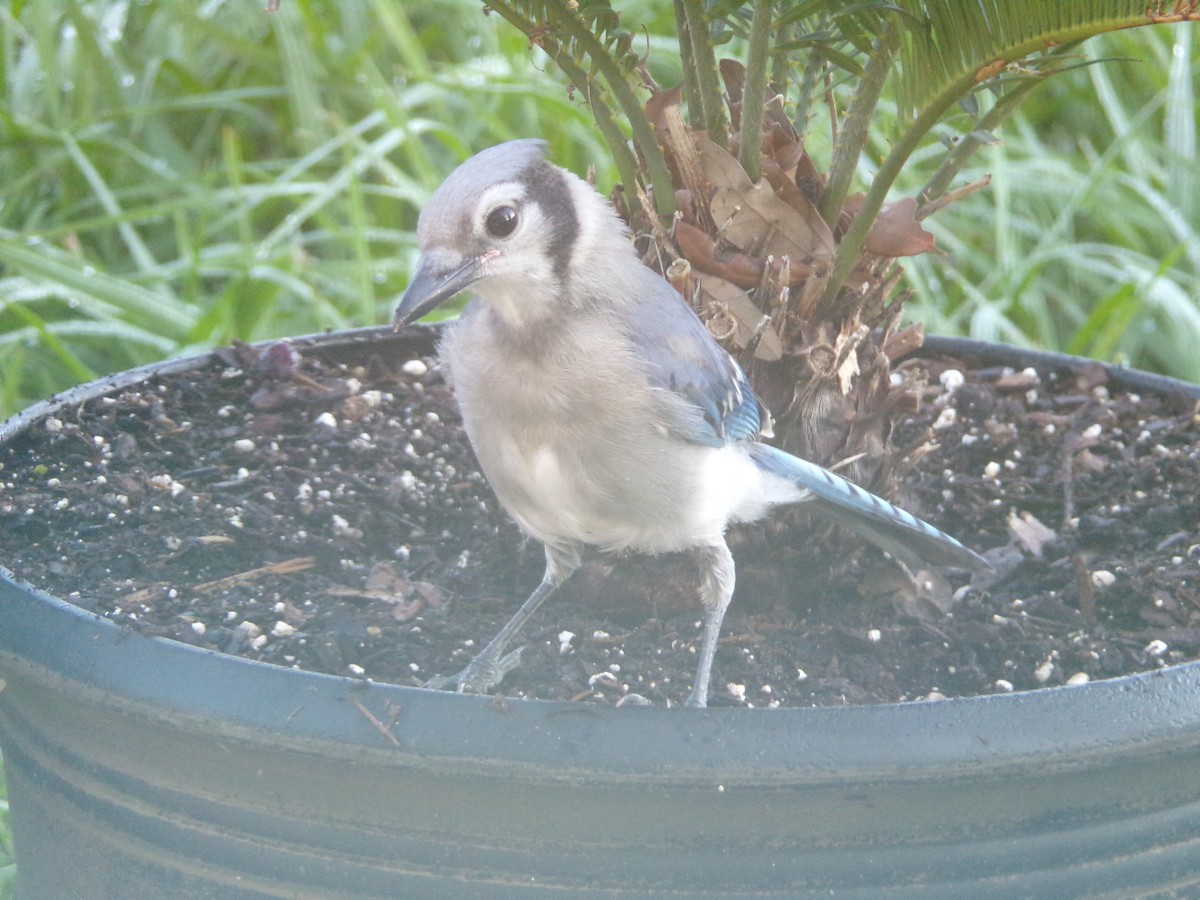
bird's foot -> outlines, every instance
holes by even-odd
[[[453,690],[460,693],[486,693],[501,683],[508,673],[520,665],[522,647],[501,657],[496,657],[485,650],[478,655],[460,672],[454,675],[437,676],[426,681],[423,687],[442,690]]]

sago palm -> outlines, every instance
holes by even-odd
[[[613,201],[632,226],[648,263],[660,269],[696,307],[713,332],[743,363],[777,417],[776,430],[784,448],[821,463],[850,465],[856,478],[886,492],[894,458],[889,438],[893,414],[913,408],[925,386],[920,368],[893,365],[921,344],[921,327],[899,327],[905,297],[898,258],[934,250],[934,241],[919,222],[942,206],[987,183],[954,184],[966,160],[1035,87],[1057,72],[1083,64],[1076,45],[1094,35],[1130,27],[1200,19],[1200,2],[1129,0],[751,0],[672,0],[682,77],[679,85],[656,85],[640,43],[608,0],[492,0],[486,5],[541,46],[590,105],[622,177]],[[940,123],[945,154],[935,174],[915,197],[888,196],[898,174]],[[856,183],[881,100],[890,105],[884,153],[864,186]],[[806,145],[830,146],[824,160],[808,155]]]

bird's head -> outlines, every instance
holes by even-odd
[[[568,287],[583,244],[591,243],[598,231],[623,236],[622,228],[603,200],[584,181],[544,160],[542,141],[517,140],[486,149],[457,167],[434,193],[420,214],[417,232],[421,253],[419,265],[397,308],[394,323],[397,328],[416,319],[468,288],[488,302],[503,321],[513,328],[528,327],[554,314],[572,296]]]

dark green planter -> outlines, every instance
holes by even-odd
[[[614,708],[453,695],[282,669],[129,632],[0,573],[0,740],[7,767],[22,900],[74,898],[804,896],[882,898],[1097,897],[1200,892],[1200,663],[1081,686],[972,699],[866,707],[779,710]],[[0,426],[0,442],[66,405],[193,361],[175,361],[84,386]],[[300,346],[345,358],[395,340],[428,344],[430,333],[371,330],[300,340]],[[1013,365],[1061,369],[1085,362],[962,342],[930,341],[931,349]],[[1140,391],[1183,391],[1200,398],[1196,387],[1132,373],[1113,374]],[[399,710],[391,742],[362,710],[384,720]]]

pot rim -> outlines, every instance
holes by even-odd
[[[799,777],[811,782],[934,781],[1028,771],[1077,770],[1134,752],[1164,753],[1195,745],[1200,731],[1200,661],[1112,679],[1008,694],[863,706],[762,709],[587,706],[556,701],[462,695],[286,668],[127,631],[113,622],[30,585],[0,565],[0,691],[5,676],[84,694],[97,703],[242,740],[300,746],[352,760],[366,756],[408,766],[434,765],[469,775],[501,766],[514,774],[602,781],[616,776],[654,781],[767,787]],[[70,389],[0,424],[0,442],[66,406],[86,401],[160,374],[173,374],[210,361],[211,352],[141,367]],[[1095,361],[961,339],[929,338],[923,353],[1071,372]],[[369,328],[291,339],[299,349],[353,349],[415,340],[432,348],[436,330],[421,326],[393,335],[388,328]],[[1140,391],[1176,392],[1200,399],[1200,386],[1105,365],[1115,383]]]

